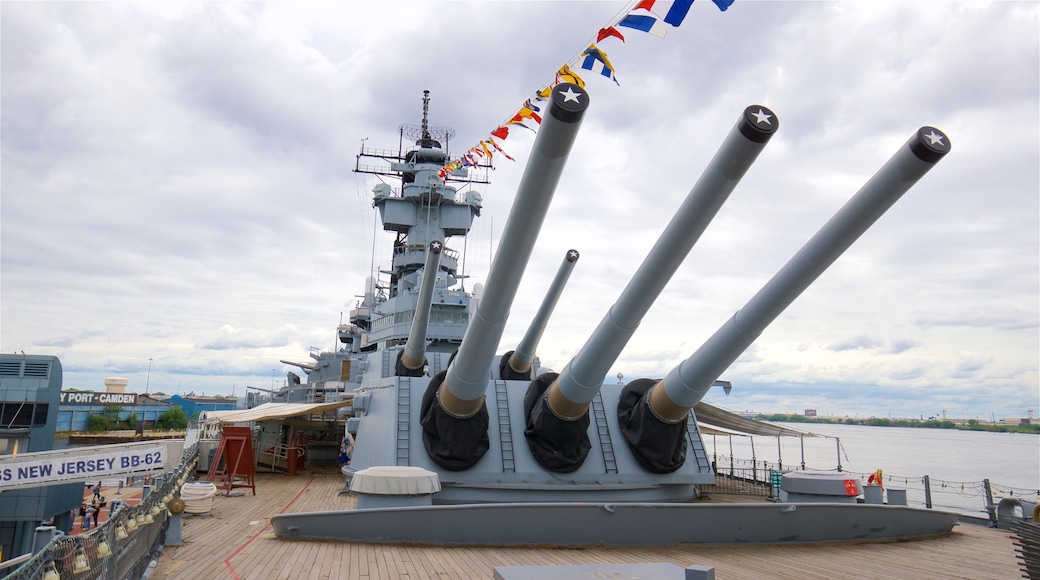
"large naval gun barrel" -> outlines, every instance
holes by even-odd
[[[536,350],[547,324],[580,255],[577,250],[569,249],[566,254],[541,304],[525,334],[514,351],[507,353],[503,357],[500,367],[500,375],[503,379],[522,380],[532,380],[531,369]]]
[[[746,172],[779,127],[775,114],[764,106],[754,105],[746,108],[632,279],[585,344],[559,375],[547,373],[531,383],[525,401],[527,428],[525,434],[535,456],[542,465],[554,471],[568,472],[579,468],[591,447],[588,437],[588,408],[600,388],[604,377],[636,330],[643,317]]]
[[[421,413],[424,443],[431,460],[449,470],[465,469],[475,464],[488,449],[488,418],[484,398],[497,348],[504,330],[510,308],[589,102],[588,92],[575,84],[561,83],[552,88],[547,113],[544,117],[534,143],[486,282],[484,294],[468,327],[456,356],[444,373],[440,373],[432,379],[423,399]]]
[[[680,467],[685,456],[685,426],[688,412],[700,400],[718,377],[750,346],[760,333],[907,191],[950,150],[948,137],[937,129],[925,126],[918,130],[909,140],[761,290],[694,353],[659,381],[646,380],[632,381],[623,389],[618,406],[618,416],[622,432],[640,463],[651,471],[670,472]]]
[[[426,343],[433,295],[439,271],[443,243],[437,239],[428,244],[425,263],[414,315],[408,338],[404,349],[400,352],[395,369],[396,375],[401,376],[422,376],[426,362]]]

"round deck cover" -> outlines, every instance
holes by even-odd
[[[350,483],[350,491],[361,494],[386,495],[430,495],[437,492],[441,489],[437,473],[418,467],[398,466],[377,466],[361,470],[354,474]]]

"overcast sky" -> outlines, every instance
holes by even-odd
[[[775,110],[782,126],[668,285],[609,374],[659,378],[688,356],[738,309],[924,124],[948,132],[953,150],[760,336],[722,377],[735,383],[732,396],[711,392],[708,400],[735,410],[870,416],[1020,417],[1040,406],[1038,379],[1040,300],[1040,139],[1040,6],[1035,2],[761,2],[738,0],[724,13],[708,0],[697,0],[683,24],[661,39],[636,31],[600,43],[616,67],[620,85],[586,73],[592,102],[528,268],[499,350],[515,347],[568,247],[582,255],[538,351],[544,364],[560,371],[612,305],[747,104],[762,104]],[[0,351],[58,355],[64,365],[64,387],[102,390],[105,376],[126,376],[133,392],[244,394],[246,386],[279,386],[290,368],[278,359],[308,361],[309,348],[331,349],[335,327],[356,302],[372,266],[388,268],[391,236],[375,229],[371,176],[353,172],[359,144],[397,149],[399,124],[420,122],[422,89],[431,90],[430,123],[456,129],[450,152],[458,154],[486,136],[629,7],[621,2],[412,2],[362,3],[1,2],[2,201],[0,208]],[[447,241],[466,254],[467,289],[485,278],[533,139],[515,131],[502,145],[518,162],[496,161],[481,216],[467,241]]]

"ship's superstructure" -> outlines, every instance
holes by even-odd
[[[399,128],[401,143],[397,151],[364,147],[358,153],[355,171],[395,179],[395,185],[382,181],[373,187],[373,206],[378,209],[384,231],[394,233],[392,261],[387,280],[369,277],[363,296],[336,331],[340,345],[333,351],[311,351],[312,362],[281,361],[301,368],[308,377],[304,384],[298,375],[290,372],[288,388],[276,394],[279,402],[327,401],[337,393],[348,392],[360,386],[365,376],[382,376],[383,368],[369,369],[369,355],[376,352],[396,352],[409,341],[417,319],[424,327],[422,336],[412,336],[411,358],[405,359],[411,375],[430,373],[431,367],[418,351],[449,354],[459,347],[469,320],[472,294],[465,291],[460,270],[461,253],[458,247],[482,209],[482,196],[472,185],[487,183],[486,165],[454,173],[443,182],[438,173],[450,159],[447,144],[454,135],[453,129],[428,125],[429,91],[424,91],[422,124],[418,125],[403,124]],[[431,246],[439,257],[437,265],[431,268],[426,260]],[[425,297],[428,307],[416,308]],[[423,281],[430,281],[423,295]],[[405,148],[406,140],[415,144]],[[439,366],[440,356],[432,361]]]

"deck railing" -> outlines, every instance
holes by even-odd
[[[906,489],[907,505],[955,511],[971,518],[988,520],[993,526],[1031,518],[1036,505],[1040,502],[1040,490],[1019,488],[992,482],[988,480],[962,482],[934,479],[929,476],[907,476],[884,473],[882,479],[885,489]],[[732,459],[728,457],[716,457],[713,463],[717,476],[715,486],[701,486],[704,492],[771,497],[775,495],[773,474],[794,471],[829,473],[839,473],[839,470],[820,470],[785,467],[773,462]],[[865,486],[871,474],[842,470],[843,475],[860,480],[861,486]]]
[[[62,580],[119,580],[142,577],[151,561],[156,556],[169,525],[169,514],[166,508],[167,498],[178,496],[182,484],[194,474],[198,458],[198,444],[186,449],[178,468],[154,478],[155,484],[136,506],[122,505],[111,514],[107,520],[88,532],[76,535],[59,534],[20,566],[3,579],[8,580],[36,580],[47,577],[51,570]]]

